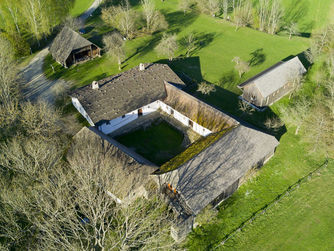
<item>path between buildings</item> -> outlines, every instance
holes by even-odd
[[[26,67],[21,70],[22,80],[23,80],[22,89],[24,99],[34,102],[38,100],[42,100],[47,102],[53,105],[55,101],[57,95],[63,91],[70,83],[62,79],[50,80],[45,77],[43,73],[43,65],[45,57],[47,56],[49,52],[48,48],[45,48],[36,55]],[[84,23],[87,19],[98,7],[101,4],[102,0],[95,0],[88,10],[78,18]]]

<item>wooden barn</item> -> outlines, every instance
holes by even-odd
[[[301,77],[306,71],[304,66],[297,56],[287,61],[282,61],[269,68],[243,83],[238,86],[243,92],[242,99],[260,108],[268,106],[272,104],[281,98],[292,90],[297,79]]]
[[[85,62],[98,56],[100,56],[101,49],[96,45],[84,38],[76,32],[71,29],[67,27],[64,27],[54,40],[50,48],[50,52],[55,60],[66,68],[72,65],[80,63]]]

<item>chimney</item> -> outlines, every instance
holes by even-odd
[[[144,71],[145,69],[145,65],[142,63],[139,64],[139,69],[140,71]]]
[[[93,81],[92,84],[92,89],[94,90],[95,89],[99,89],[99,83],[97,81]]]

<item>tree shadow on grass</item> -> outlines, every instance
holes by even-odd
[[[179,33],[181,29],[190,25],[198,18],[198,15],[192,12],[184,14],[182,11],[178,11],[170,13],[167,13],[162,10],[161,12],[163,13],[168,23],[169,27],[168,31],[172,33]]]
[[[166,64],[170,66],[173,71],[181,78],[181,80],[189,86],[193,85],[195,83],[203,81],[203,77],[201,71],[200,63],[200,59],[197,55],[196,57],[182,57],[176,58],[171,61],[167,60],[168,59],[159,60],[154,63],[157,63]]]
[[[263,52],[263,48],[259,48],[261,49],[258,49],[250,53],[251,57],[252,56],[250,60],[248,62],[250,67],[256,66],[261,64],[266,60],[266,56]]]

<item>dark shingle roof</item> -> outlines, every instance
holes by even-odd
[[[53,42],[50,48],[50,52],[55,60],[61,63],[64,63],[69,56],[72,51],[78,49],[88,46],[90,46],[92,43],[78,34],[78,33],[69,28],[65,26],[61,31],[56,37]]]
[[[285,62],[280,62],[260,73],[254,77],[239,85],[238,87],[241,88],[249,84],[254,83],[260,92],[263,97],[267,97],[268,96],[282,87],[294,78],[300,76],[306,72],[305,68],[297,56]]]
[[[94,123],[96,123],[102,120],[110,120],[120,116],[158,100],[165,98],[166,96],[164,81],[180,86],[184,86],[184,84],[180,78],[166,65],[162,64],[145,64],[145,70],[140,71],[138,66],[115,76],[111,76],[99,81],[98,82],[101,88],[92,90],[91,84],[78,89],[70,95],[77,98]]]
[[[181,195],[184,200],[195,215],[197,214],[236,181],[245,175],[248,170],[255,166],[267,156],[272,153],[279,143],[275,137],[247,127],[240,125],[233,129],[216,142],[203,151],[194,158],[172,172],[161,175],[164,180],[172,185]]]

